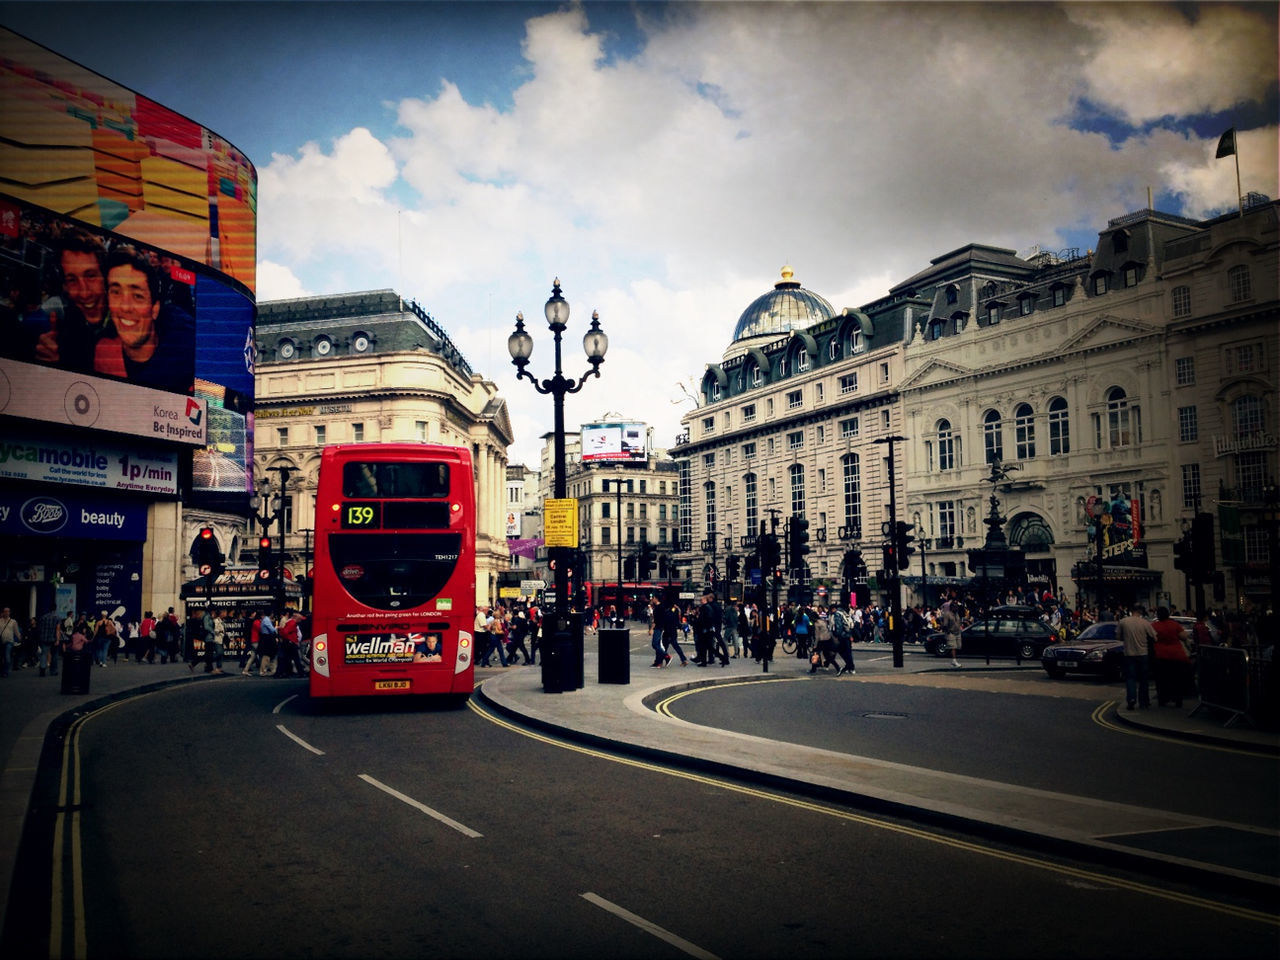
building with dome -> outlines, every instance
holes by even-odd
[[[752,302],[742,313],[721,362],[708,364],[699,387],[699,406],[682,419],[685,440],[672,451],[680,469],[682,572],[697,579],[709,565],[723,572],[727,555],[750,556],[763,525],[782,524],[797,513],[810,521],[809,577],[819,592],[838,585],[842,555],[888,518],[886,449],[873,440],[902,430],[899,394],[905,338],[920,316],[920,305],[911,298],[893,295],[861,309],[835,309],[826,299],[796,282],[791,266],[785,266],[775,287]]]
[[[1216,610],[1241,611],[1276,602],[1278,434],[1280,204],[1252,194],[1237,213],[1199,221],[1146,208],[1108,221],[1094,250],[1018,253],[977,242],[943,254],[873,303],[839,310],[795,281],[792,270],[743,312],[720,362],[706,364],[695,409],[682,418],[685,435],[673,451],[680,475],[680,572],[698,581],[711,566],[723,574],[726,555],[750,556],[761,529],[799,513],[811,523],[807,581],[819,601],[840,587],[843,552],[856,546],[872,572],[881,567],[882,523],[889,520],[888,436],[902,438],[893,444],[896,518],[914,524],[919,548],[903,577],[906,603],[937,602],[942,589],[969,583],[970,550],[981,546],[993,484],[1009,545],[1020,551],[1032,587],[1089,607],[1102,600],[1188,608],[1201,597]],[[1198,592],[1174,563],[1174,543],[1186,543],[1198,514],[1213,534],[1193,549],[1204,571]]]

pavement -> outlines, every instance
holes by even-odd
[[[654,669],[643,632],[635,629],[628,683],[600,683],[595,637],[587,636],[583,689],[562,693],[544,692],[541,667],[477,668],[479,696],[497,710],[523,722],[570,739],[900,817],[988,836],[1056,853],[1238,889],[1246,894],[1280,901],[1280,835],[1248,825],[1046,791],[695,725],[657,712],[653,704],[680,691],[709,685],[807,678],[807,665],[784,654],[766,674],[752,659],[732,659],[728,667]],[[61,694],[61,677],[41,677],[30,667],[0,681],[0,928],[42,749],[52,723],[66,713],[86,713],[117,696],[178,684],[208,682],[224,678],[189,670],[185,663],[149,665],[123,661],[92,669],[88,694]],[[1233,725],[1188,701],[1182,710],[1109,711],[1104,719],[1147,734],[1206,743],[1280,759],[1280,735]],[[858,674],[834,682],[913,682],[973,689],[1040,668],[969,660],[961,672],[909,660],[910,672],[892,669],[887,646],[857,645]],[[1083,695],[1104,702],[1107,688],[1094,688]]]

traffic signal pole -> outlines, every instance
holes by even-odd
[[[893,667],[904,668],[901,586],[901,578],[897,562],[886,572],[890,578],[889,590],[890,598],[890,636],[893,652]],[[872,441],[877,444],[888,444],[889,513],[890,537],[896,543],[898,537],[896,495],[895,453],[893,444],[905,441],[905,437],[892,435]],[[896,547],[893,553],[896,561],[898,553]]]

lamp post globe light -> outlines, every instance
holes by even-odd
[[[564,399],[566,395],[578,392],[590,376],[599,377],[599,369],[608,347],[608,338],[600,326],[598,312],[593,312],[590,327],[583,337],[583,348],[591,368],[576,380],[565,377],[562,370],[562,341],[570,313],[569,303],[563,298],[559,278],[553,281],[552,295],[545,304],[544,313],[554,340],[554,375],[541,381],[526,370],[534,348],[533,338],[526,329],[522,313],[517,313],[515,329],[508,339],[508,349],[517,372],[517,379],[528,379],[538,393],[552,395],[554,412],[553,442],[554,460],[554,498],[565,499],[567,490],[565,442]],[[544,685],[548,690],[575,689],[582,686],[582,626],[580,616],[572,627],[569,612],[569,582],[568,572],[569,548],[551,547],[549,551],[555,570],[555,598],[554,627],[544,632],[548,650],[553,649],[555,637],[573,635],[573,685],[563,684],[563,677],[554,676],[557,663],[548,664],[544,654]]]

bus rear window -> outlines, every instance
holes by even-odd
[[[342,484],[342,496],[350,498],[388,499],[447,498],[450,492],[450,476],[449,465],[444,463],[362,462],[343,463]]]

